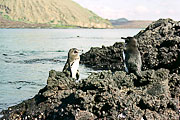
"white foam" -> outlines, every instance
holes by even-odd
[[[0,118],[2,118],[4,116],[0,114]]]

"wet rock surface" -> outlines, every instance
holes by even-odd
[[[75,82],[75,79],[68,78],[64,73],[55,71],[54,70],[50,71],[46,86],[42,89],[39,92],[35,97],[15,106],[10,107],[6,110],[2,111],[3,119],[7,120],[12,119],[23,120],[21,119],[34,120],[72,120],[77,119],[75,120],[112,119],[116,120],[119,119],[152,119],[157,119],[161,120],[170,119],[178,119],[178,98],[174,96],[175,89],[171,89],[171,86],[176,86],[178,77],[180,77],[174,73],[173,75],[169,74],[169,70],[165,69],[160,69],[156,70],[151,70],[143,71],[142,75],[143,75],[142,79],[137,79],[137,76],[132,73],[127,75],[124,71],[119,71],[113,72],[109,71],[105,71],[97,73],[92,73],[87,79],[83,79],[79,82]]]

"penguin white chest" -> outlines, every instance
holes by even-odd
[[[71,67],[72,78],[75,78],[76,80],[76,74],[79,67],[79,60],[75,60]]]

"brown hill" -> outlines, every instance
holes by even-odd
[[[23,22],[16,21],[8,20],[4,18],[0,15],[0,28],[47,28],[52,27],[50,25],[46,24],[31,24]]]
[[[70,0],[1,0],[0,3],[0,14],[1,14],[3,18],[13,21],[18,21],[22,22],[18,24],[23,24],[28,23],[32,25],[33,24],[44,24],[58,26],[75,26],[93,28],[110,28],[111,26],[110,22],[104,19],[103,19],[92,12],[82,7],[78,4]],[[6,25],[1,23],[1,27]]]

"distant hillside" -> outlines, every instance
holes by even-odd
[[[30,24],[23,22],[8,20],[6,19],[1,16],[0,17],[0,28],[52,28],[54,27],[48,24]],[[66,28],[66,26],[63,27]]]
[[[24,23],[35,24],[44,24],[51,25],[59,27],[64,26],[75,26],[91,28],[108,28],[112,27],[109,21],[104,19],[103,19],[92,12],[82,7],[78,4],[74,2],[71,0],[1,0],[0,3],[0,13],[3,18],[7,20],[7,19],[13,21],[19,21],[18,23],[22,22],[24,25]],[[1,21],[1,25],[0,27],[4,25]]]
[[[113,24],[111,25],[120,25],[124,23],[128,22],[128,19],[124,18],[120,18],[116,20],[111,20],[109,21]]]
[[[115,28],[145,28],[154,21],[146,20],[132,20],[130,21],[125,18],[119,18],[121,19],[114,20],[110,20],[110,21],[114,27]]]

